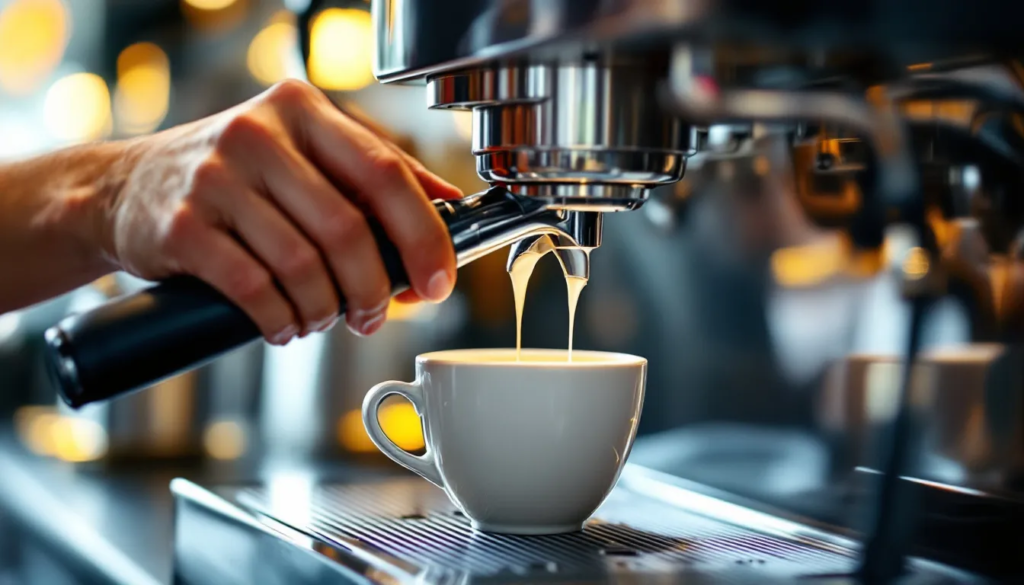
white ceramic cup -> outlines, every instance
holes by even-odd
[[[427,353],[417,357],[415,383],[391,381],[378,384],[367,393],[362,410],[364,424],[373,443],[390,458],[443,489],[479,531],[536,535],[577,531],[602,503],[616,482],[634,441],[643,401],[647,363],[644,358],[624,354],[574,350],[572,363],[567,361],[565,350],[522,350],[522,361],[516,361],[515,349],[473,349]],[[424,455],[415,455],[398,447],[382,431],[376,414],[383,400],[394,393],[410,400],[421,418],[426,447]]]

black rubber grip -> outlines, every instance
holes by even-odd
[[[48,369],[64,401],[74,408],[135,391],[187,370],[201,365],[231,350],[260,338],[260,331],[244,312],[213,288],[204,282],[192,277],[177,277],[140,292],[115,299],[89,312],[69,316],[46,332]],[[408,279],[398,251],[377,222],[370,222],[395,295],[409,287]],[[346,312],[346,301],[338,293],[341,299],[339,315]]]

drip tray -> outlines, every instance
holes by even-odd
[[[308,484],[292,479],[256,487],[208,489],[179,479],[172,485],[177,498],[176,583],[336,583],[345,578],[353,582],[396,583],[628,582],[743,583],[792,582],[796,579],[833,583],[853,582],[845,577],[855,566],[854,542],[798,523],[680,485],[681,481],[630,465],[608,500],[582,532],[564,535],[527,537],[477,533],[441,490],[415,477],[332,485]],[[914,560],[907,583],[954,583],[975,582],[969,575],[932,563]]]

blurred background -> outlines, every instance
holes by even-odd
[[[609,216],[576,317],[576,347],[635,353],[649,358],[648,390],[635,461],[764,499],[803,497],[849,463],[829,441],[847,423],[821,392],[841,364],[857,369],[856,355],[871,355],[870,372],[840,376],[871,381],[889,408],[899,369],[884,356],[899,356],[907,318],[894,281],[884,271],[871,279],[855,276],[841,235],[811,225],[795,200],[788,146],[776,135],[767,132],[748,159],[692,166],[684,183],[664,189],[642,212]],[[276,349],[257,343],[140,394],[73,413],[61,406],[41,367],[42,332],[60,318],[146,284],[119,274],[35,307],[0,317],[0,583],[46,574],[49,583],[74,582],[95,558],[68,570],[54,543],[102,535],[152,575],[169,575],[171,516],[167,481],[176,475],[252,479],[273,468],[284,490],[309,480],[307,461],[328,461],[333,474],[357,465],[385,465],[363,431],[359,411],[364,392],[383,379],[411,379],[416,353],[455,347],[510,347],[515,341],[514,304],[503,252],[461,269],[456,295],[442,305],[392,306],[386,326],[371,339],[358,339],[341,327]],[[464,112],[427,110],[422,86],[380,86],[371,75],[373,38],[368,1],[334,0],[312,10],[306,0],[0,0],[0,162],[91,141],[136,137],[203,117],[248,99],[286,77],[309,79],[347,112],[371,124],[467,194],[482,190],[470,153],[471,115]],[[564,281],[554,258],[545,258],[531,280],[523,324],[523,346],[565,348],[569,313]],[[954,303],[935,307],[924,345],[932,349],[971,341],[963,309]],[[412,451],[423,448],[418,419],[409,405],[396,400],[382,411],[383,426],[396,441]],[[887,242],[884,261],[894,263],[914,244],[896,229]],[[80,527],[54,512],[62,506],[74,508]],[[106,561],[124,561],[112,551]]]

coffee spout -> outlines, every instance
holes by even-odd
[[[600,245],[602,232],[602,216],[600,212],[567,211],[554,223],[549,226],[550,230],[543,233],[528,236],[519,240],[511,247],[506,269],[511,273],[518,262],[528,259],[534,262],[541,256],[553,251],[559,261],[565,276],[585,279],[589,279],[589,252]]]

